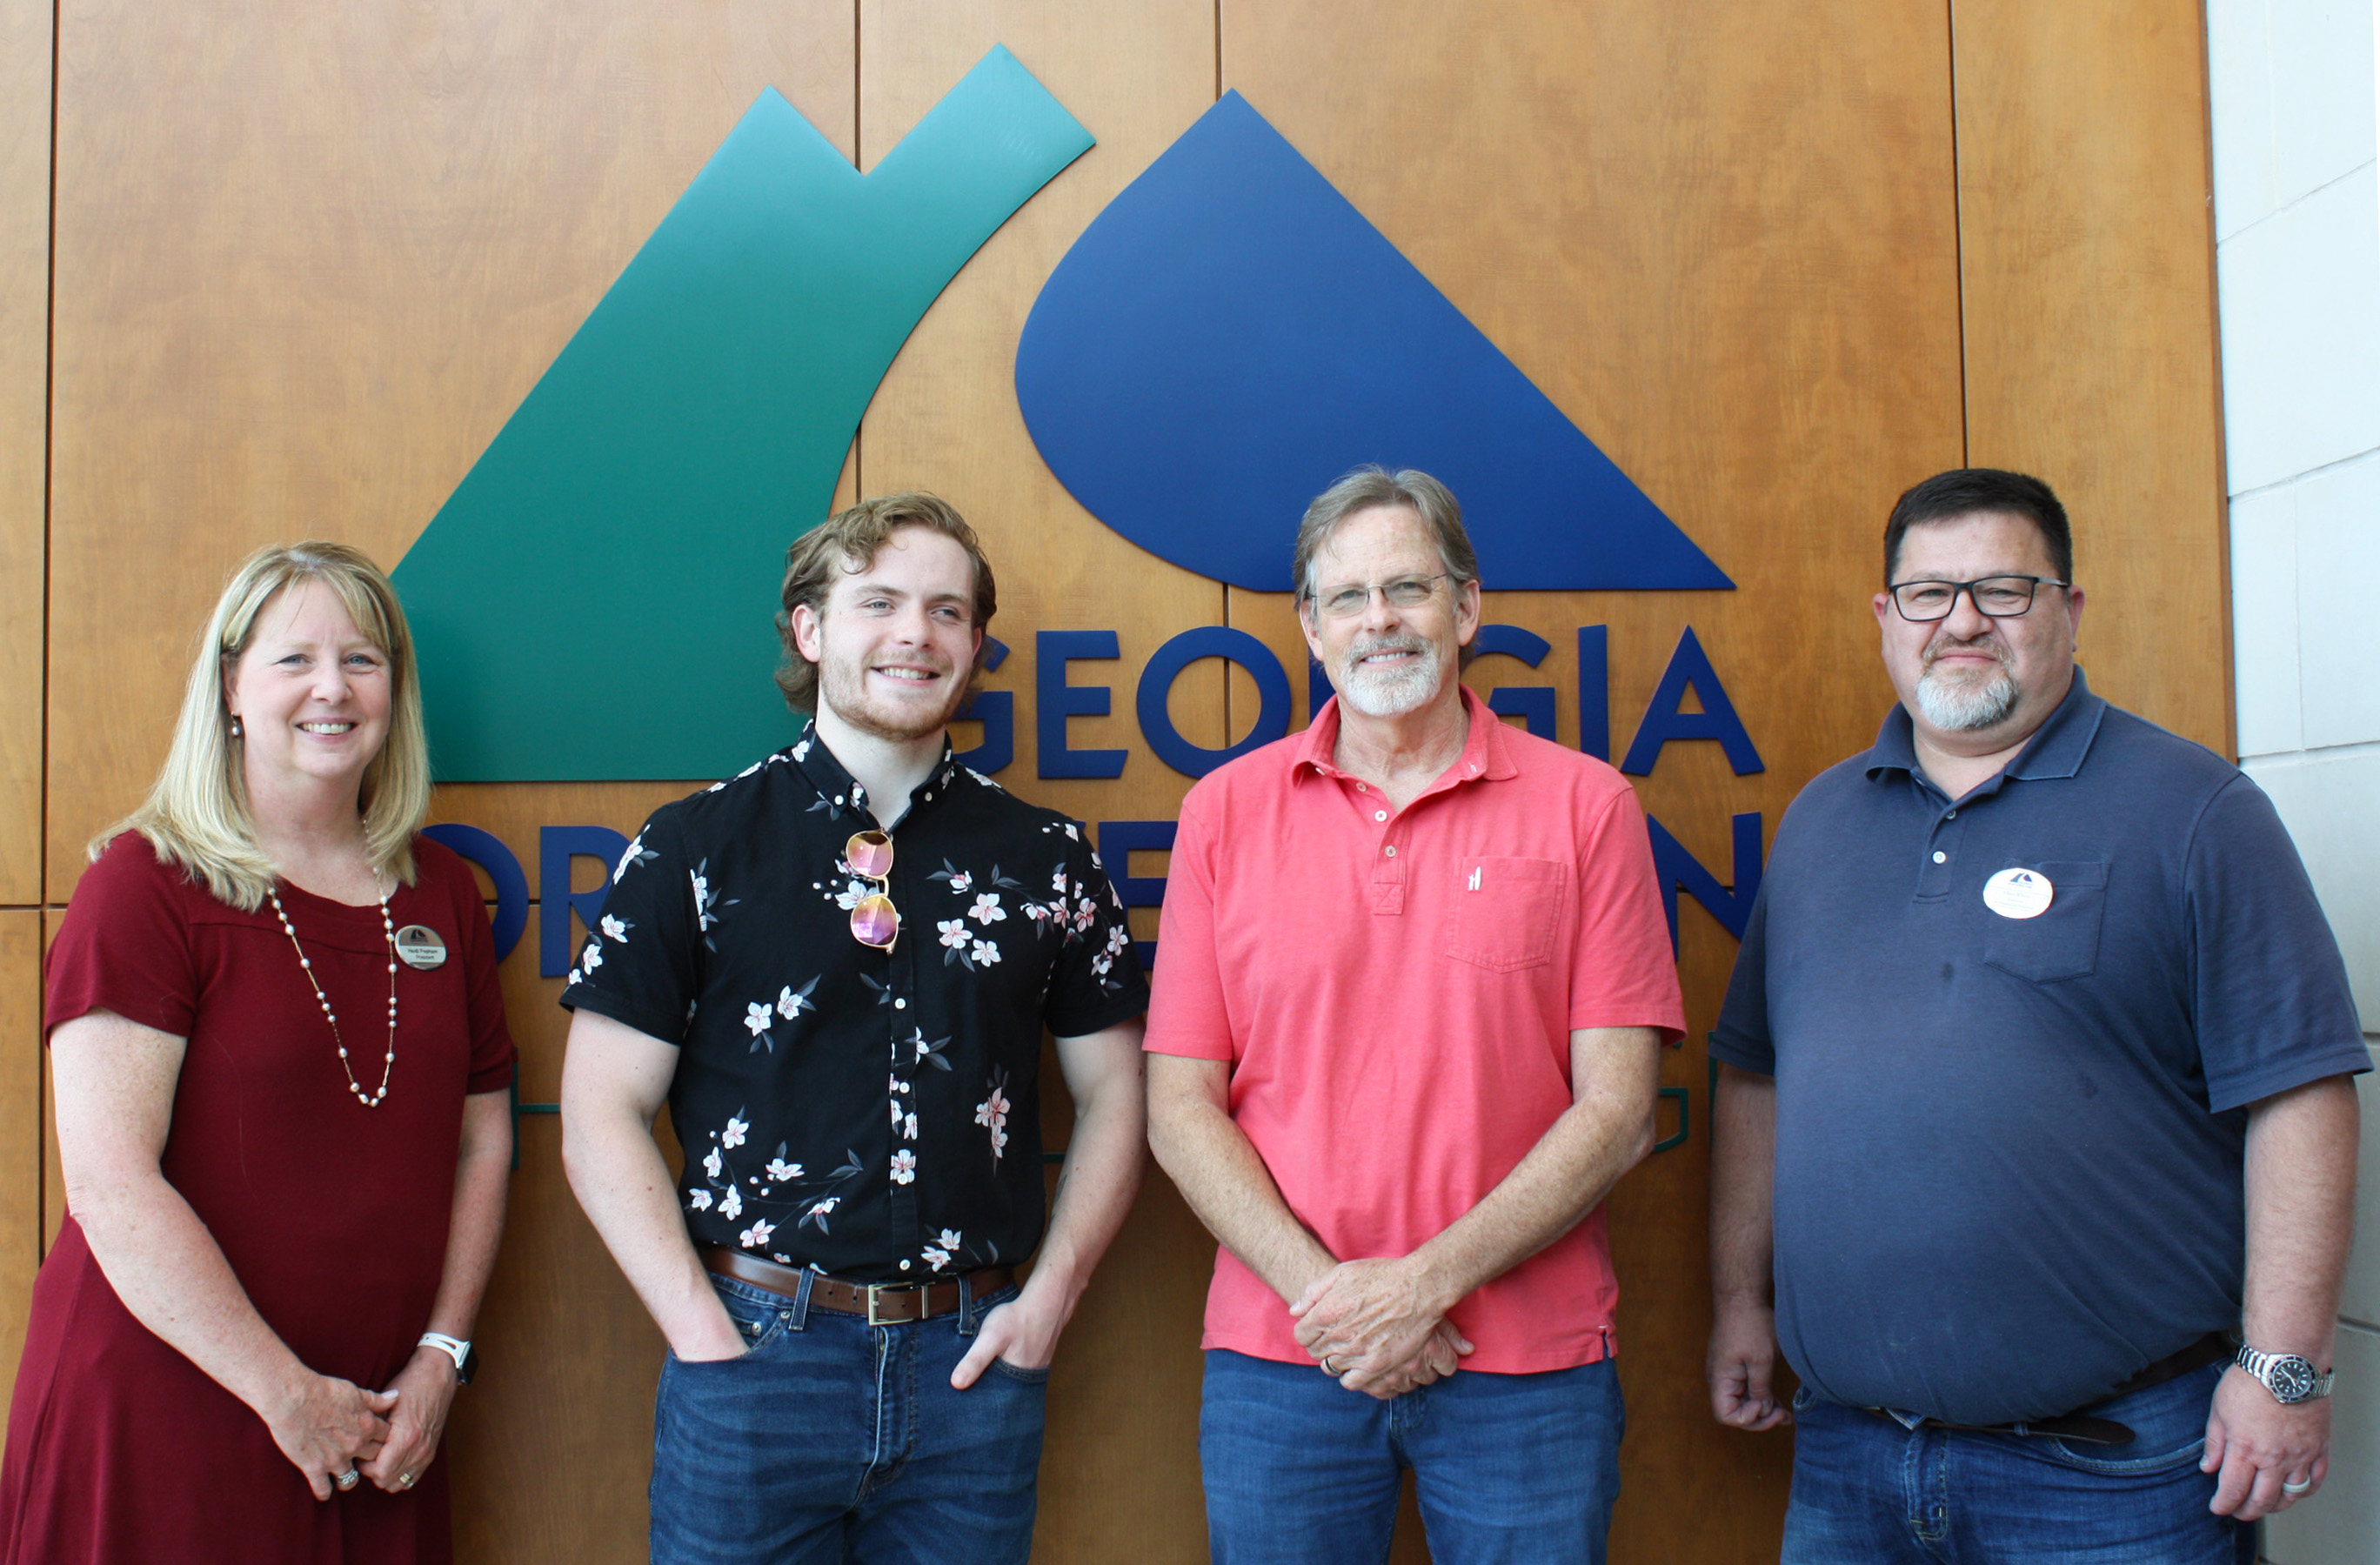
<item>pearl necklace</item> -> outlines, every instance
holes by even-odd
[[[382,891],[378,872],[374,871],[374,880],[389,957],[388,1045],[384,1057],[383,1078],[376,1094],[367,1094],[355,1077],[335,1015],[302,949],[276,890],[268,889],[268,894],[285,934],[288,937],[334,1035],[341,1064],[355,1098],[368,1109],[377,1109],[389,1096],[397,1019],[395,933],[388,904],[395,885]]]

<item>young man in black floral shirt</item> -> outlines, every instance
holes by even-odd
[[[1142,1159],[1141,1014],[1148,1000],[1118,900],[1077,822],[1025,804],[953,759],[944,726],[965,699],[995,601],[991,572],[969,527],[940,499],[909,493],[863,503],[801,538],[790,552],[779,624],[788,656],[778,678],[792,706],[816,714],[795,743],[728,781],[657,811],[631,844],[561,1001],[574,1011],[563,1090],[565,1164],[576,1195],[671,1344],[658,1398],[650,1547],[656,1562],[787,1559],[1025,1560],[1029,1551],[1046,1378],[1058,1337],[1134,1196]],[[1043,1027],[1051,1031],[1077,1115],[1046,1237],[1037,1075]],[[650,1127],[665,1100],[686,1160],[674,1182]],[[1012,1269],[1039,1246],[1039,1259],[1020,1290]]]

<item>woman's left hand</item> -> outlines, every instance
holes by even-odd
[[[388,1414],[391,1434],[373,1460],[357,1469],[384,1492],[402,1493],[412,1487],[435,1457],[457,1383],[453,1358],[435,1347],[420,1346],[389,1389],[399,1392],[395,1408]]]

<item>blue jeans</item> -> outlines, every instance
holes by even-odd
[[[2136,1438],[2122,1448],[2059,1438],[1904,1426],[1895,1419],[1827,1401],[1803,1389],[1794,1398],[1795,1459],[1781,1565],[2252,1565],[2255,1528],[2209,1512],[2216,1478],[2198,1472],[2211,1398],[2225,1366],[2217,1364],[2082,1411],[2129,1425]]]
[[[792,1300],[728,1279],[712,1279],[723,1304],[746,1336],[749,1351],[738,1359],[695,1363],[667,1359],[657,1396],[650,1543],[654,1565],[810,1565],[814,1562],[979,1561],[1024,1564],[1030,1548],[1048,1371],[1021,1371],[995,1361],[967,1391],[953,1391],[948,1381],[985,1311],[1015,1296],[1014,1287],[972,1301],[958,1314],[921,1323],[871,1328],[859,1316],[800,1308]]]
[[[1442,1565],[1605,1560],[1609,1514],[1618,1491],[1623,1408],[1615,1365],[1609,1360],[1567,1370],[1515,1375],[1466,1370],[1385,1402],[1343,1389],[1314,1365],[1293,1365],[1220,1350],[1207,1351],[1199,1441],[1212,1557],[1217,1565],[1380,1565],[1390,1549],[1402,1469],[1412,1468],[1432,1559]]]

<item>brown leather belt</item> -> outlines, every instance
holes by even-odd
[[[1924,1426],[1974,1432],[2045,1436],[2111,1446],[2128,1445],[2136,1438],[2131,1427],[2112,1420],[2077,1413],[2001,1425],[1974,1425],[1928,1418],[1922,1420]],[[2216,1331],[2147,1366],[2098,1401],[2104,1402],[2175,1379],[2180,1376],[2234,1355],[2235,1348],[2228,1332]],[[1863,1409],[1888,1418],[1892,1415],[1882,1407]]]
[[[809,1273],[715,1245],[698,1246],[698,1254],[706,1269],[792,1300],[799,1297],[806,1275],[809,1279],[808,1306],[862,1317],[871,1326],[914,1323],[956,1313],[968,1294],[978,1300],[1007,1287],[1015,1280],[1013,1268],[989,1268],[937,1282],[866,1284]]]

